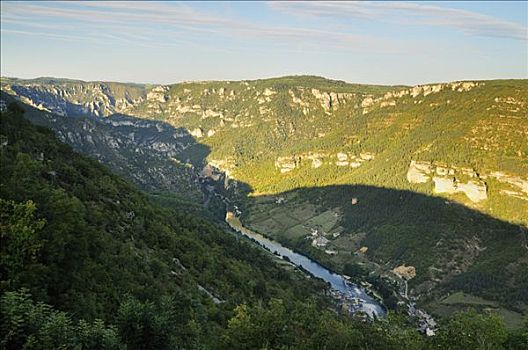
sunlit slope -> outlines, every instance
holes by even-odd
[[[97,111],[88,108],[87,113],[106,115],[117,112],[164,121],[174,126],[187,128],[199,142],[210,147],[209,162],[250,185],[255,194],[277,193],[295,188],[340,184],[366,184],[398,189],[407,189],[451,198],[500,218],[514,222],[528,224],[528,184],[528,80],[471,81],[435,84],[411,87],[395,87],[353,84],[310,76],[293,76],[253,81],[193,82],[151,87],[128,84],[76,82],[48,79],[39,79],[30,81],[2,79],[2,88],[39,107],[53,110],[53,103],[43,98],[43,90],[65,103],[80,103],[93,94],[102,95]],[[188,153],[193,158],[192,147]]]
[[[527,223],[528,197],[528,82],[520,80],[448,83],[405,88],[397,88],[351,85],[311,78],[300,77],[250,82],[182,84],[169,87],[162,103],[145,102],[138,106],[138,115],[164,119],[172,124],[186,127],[203,143],[212,148],[208,160],[251,186],[256,194],[277,193],[295,188],[340,184],[366,184],[398,189],[407,189],[451,198],[506,220]]]

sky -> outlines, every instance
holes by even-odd
[[[193,80],[238,80],[307,74],[359,83],[413,85],[423,83],[465,80],[511,78],[528,78],[528,1],[471,2],[299,2],[123,2],[83,2],[5,1],[1,0],[1,76],[28,78],[47,76],[77,79],[165,84]]]

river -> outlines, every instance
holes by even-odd
[[[385,310],[375,299],[368,295],[364,289],[348,281],[342,276],[331,271],[307,257],[281,245],[280,243],[267,238],[261,234],[251,231],[242,225],[232,212],[227,212],[226,217],[226,221],[233,229],[254,240],[270,251],[287,258],[295,265],[302,268],[310,273],[314,276],[320,278],[330,284],[333,296],[349,304],[353,304],[351,307],[352,312],[362,311],[371,317],[381,317],[385,315]]]

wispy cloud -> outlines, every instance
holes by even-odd
[[[521,40],[528,40],[528,30],[527,25],[509,21],[475,12],[465,10],[434,5],[405,2],[326,2],[318,2],[314,1],[302,2],[291,1],[286,2],[269,2],[270,7],[276,10],[298,16],[330,17],[337,18],[355,18],[411,25],[425,25],[449,27],[471,35],[516,39]]]
[[[225,39],[251,42],[256,40],[265,42],[269,45],[289,47],[293,44],[316,49],[322,47],[344,50],[362,50],[366,49],[384,52],[402,50],[402,46],[385,39],[368,35],[358,35],[339,30],[270,25],[265,23],[250,22],[240,18],[230,18],[223,15],[199,11],[183,3],[149,2],[85,2],[49,3],[44,2],[16,3],[3,2],[2,19],[7,24],[15,24],[21,27],[31,27],[31,23],[40,23],[45,26],[49,23],[66,33],[73,31],[80,32],[104,30],[107,37],[128,44],[159,45],[157,46],[171,45],[167,42],[182,40],[187,36],[201,36],[210,40],[217,36]]]

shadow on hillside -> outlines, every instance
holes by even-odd
[[[262,196],[248,199],[243,219],[250,227],[281,241],[324,263],[332,265],[334,261],[355,255],[360,247],[368,247],[367,257],[390,268],[405,264],[416,267],[417,277],[411,280],[411,285],[422,293],[437,284],[447,290],[460,290],[494,300],[500,300],[512,306],[518,306],[522,303],[528,304],[528,251],[526,239],[528,231],[526,227],[503,221],[444,198],[430,196],[410,191],[359,185],[337,185],[314,188],[302,188],[270,196]],[[330,242],[323,248],[312,248],[312,228],[325,233]],[[323,252],[327,250],[338,250],[338,255],[334,257]],[[325,225],[321,220],[331,223],[335,219],[335,224]],[[338,231],[339,237],[333,236]]]
[[[74,150],[97,159],[118,174],[130,180],[143,189],[150,191],[163,192],[167,191],[182,197],[195,199],[201,196],[201,190],[198,181],[198,175],[205,163],[205,159],[210,152],[209,147],[198,143],[185,128],[177,128],[165,122],[143,119],[126,115],[114,115],[104,118],[88,116],[72,117],[58,115],[37,109],[17,101],[14,97],[2,92],[1,96],[6,105],[16,100],[25,111],[25,115],[32,123],[52,129],[60,140],[72,146]]]
[[[14,97],[2,91],[0,96],[5,106],[14,101],[24,109],[26,118],[35,124],[51,129],[61,141],[67,143],[76,151],[96,159],[117,174],[129,180],[141,188],[151,193],[162,205],[173,206],[187,210],[195,203],[201,203],[211,212],[216,219],[223,220],[225,216],[225,202],[230,203],[229,198],[235,198],[237,193],[250,193],[251,188],[235,181],[228,181],[224,173],[207,165],[206,157],[210,154],[209,146],[199,143],[185,128],[175,127],[165,122],[120,114],[115,114],[108,117],[94,117],[90,115],[71,117],[54,114],[32,107],[21,102]]]

